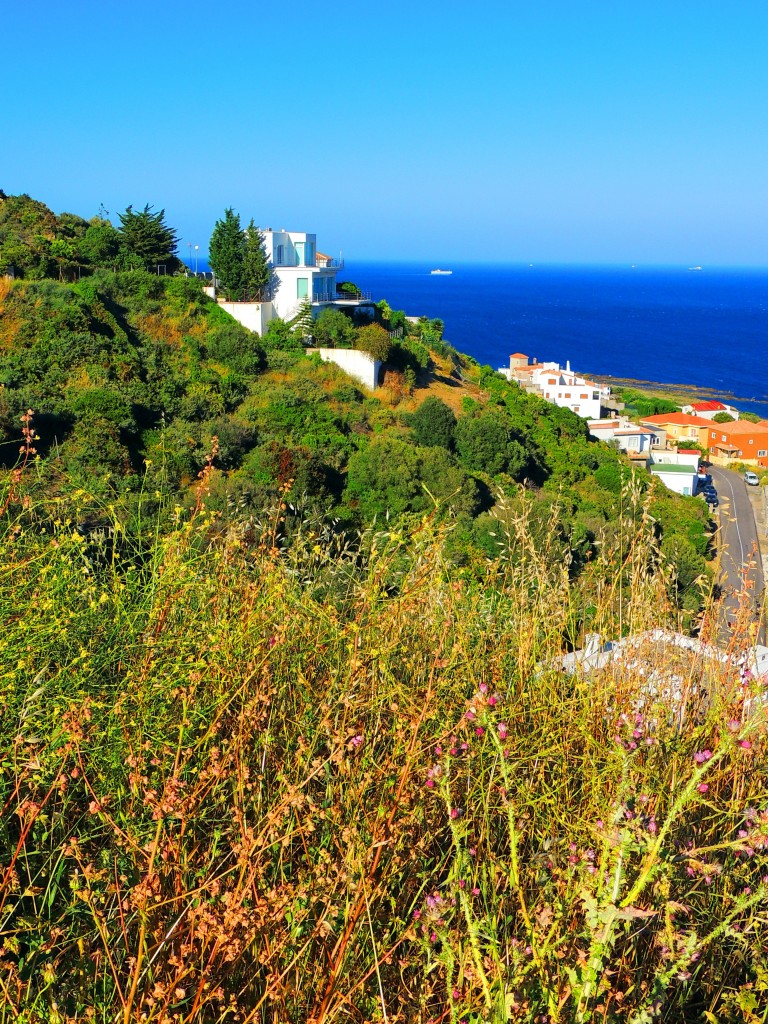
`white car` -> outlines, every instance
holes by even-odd
[[[745,482],[749,485],[755,486],[759,485],[759,479],[756,473],[751,471],[747,471],[744,475]]]

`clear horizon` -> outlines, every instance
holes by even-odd
[[[362,261],[411,260],[429,262],[764,267],[768,262],[768,118],[766,114],[768,5],[748,0],[730,9],[706,0],[624,7],[607,0],[544,0],[537,5],[491,0],[468,17],[465,4],[392,1],[385,10],[357,10],[354,17],[325,18],[306,0],[257,10],[242,0],[231,0],[217,8],[192,0],[181,11],[137,0],[130,10],[85,0],[76,14],[44,0],[33,8],[11,7],[3,19],[7,37],[21,42],[6,53],[0,72],[5,97],[0,187],[10,193],[26,192],[58,211],[94,216],[102,202],[112,218],[129,205],[162,208],[179,234],[182,256],[191,242],[206,251],[214,223],[228,205],[255,223],[315,232],[320,249]]]

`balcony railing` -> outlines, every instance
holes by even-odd
[[[333,295],[317,295],[313,296],[313,302],[324,303],[332,303],[346,301],[351,303],[355,303],[363,301],[369,301],[373,298],[371,292],[366,292],[360,291],[359,293],[343,292],[340,291]]]
[[[316,260],[311,263],[303,262],[299,262],[294,258],[285,257],[282,259],[273,259],[272,264],[273,268],[301,268],[334,269],[336,270],[344,268],[344,259]]]

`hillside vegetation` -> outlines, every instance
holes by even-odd
[[[280,324],[260,339],[229,318],[191,279],[93,266],[75,282],[30,276],[0,280],[0,615],[0,1024],[306,1022],[623,1024],[763,1021],[768,998],[768,818],[765,719],[756,682],[733,661],[709,679],[694,659],[673,668],[652,646],[615,672],[568,675],[561,658],[593,632],[606,639],[684,625],[712,635],[704,505],[669,494],[588,435],[580,418],[526,394],[448,346],[436,321],[415,325],[391,346],[384,385],[369,395],[335,367],[305,353],[299,331]],[[732,650],[749,643],[747,600]],[[404,320],[381,303],[381,328]]]

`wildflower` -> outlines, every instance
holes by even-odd
[[[458,989],[453,989],[452,993],[452,997],[454,1001],[458,1000],[460,997],[460,993]]]
[[[478,737],[483,736],[485,729],[479,726],[475,728],[475,732]]]
[[[357,750],[363,743],[364,739],[362,734],[358,734],[353,737],[350,741],[351,745]]]
[[[752,743],[748,740],[744,739],[739,742],[739,746],[743,749],[747,750],[751,749]]]
[[[462,809],[455,807],[451,809],[450,814],[451,819],[455,820],[462,816]]]
[[[508,726],[504,721],[498,724],[499,737],[503,740],[507,738]]]
[[[697,788],[699,792],[703,794],[704,793],[708,792],[709,786],[705,783],[701,783]]]
[[[499,699],[497,695],[491,695],[487,700],[488,705],[492,707],[497,704]]]
[[[737,719],[731,719],[728,723],[728,728],[730,732],[735,733],[739,731],[741,727],[741,722]]]
[[[435,784],[434,780],[430,778],[428,778],[425,784],[426,788],[430,789],[434,789]]]
[[[695,762],[698,764],[704,764],[713,757],[712,750],[706,749],[705,750],[694,753],[693,757]]]
[[[439,757],[440,756],[441,756],[443,751],[441,746],[437,745],[435,748],[435,755]]]
[[[483,694],[487,693],[488,689],[488,685],[485,683],[481,683],[479,686],[479,691]]]
[[[479,896],[481,891],[478,887],[474,887],[472,890],[472,895],[477,896]]]
[[[470,721],[474,721],[476,717],[476,714],[474,710],[470,708],[465,715],[466,719]]]

